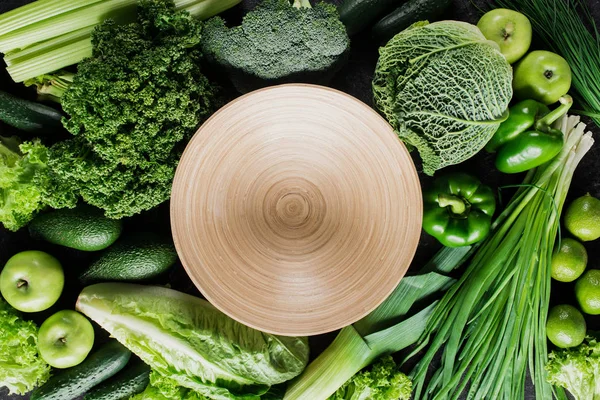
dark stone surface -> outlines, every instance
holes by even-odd
[[[372,106],[371,81],[377,58],[377,48],[370,41],[367,34],[353,38],[351,55],[348,63],[336,76],[330,86],[351,94],[366,103]],[[0,227],[0,265],[4,264],[8,258],[19,251],[33,249],[44,250],[58,257],[65,267],[67,276],[74,276],[85,267],[95,255],[71,250],[30,239],[26,230],[11,234]],[[585,158],[576,172],[569,195],[570,200],[588,192],[600,198],[600,145],[596,144],[593,149]],[[460,166],[459,168],[476,173],[484,183],[494,187],[520,183],[522,175],[510,176],[498,173],[493,165],[493,157],[483,152]],[[127,220],[125,233],[143,229],[162,231],[170,230],[168,208],[168,204],[164,204],[156,209]],[[454,0],[453,6],[445,18],[463,20],[474,24],[481,14],[479,7],[485,8],[485,0]],[[74,307],[76,297],[82,288],[73,280],[66,284],[65,291],[59,302],[49,310],[29,316],[39,323],[51,314],[61,309]],[[155,283],[170,283],[173,288],[193,294],[200,295],[179,263],[169,274],[158,279]],[[424,234],[410,270],[415,270],[422,266],[440,246],[434,239]],[[552,294],[552,304],[565,303],[576,304],[574,297],[572,284],[554,284]],[[32,91],[12,82],[2,68],[0,72],[0,89],[33,99],[35,95]],[[224,14],[230,23],[238,23],[243,13],[253,8],[259,0],[243,0],[242,4]],[[335,337],[336,332],[311,338],[311,352],[313,357],[319,354]],[[600,247],[598,241],[585,244],[590,257],[589,266],[593,268],[600,268]],[[0,13],[30,2],[32,0],[0,0]],[[431,178],[423,175],[418,155],[415,151],[412,155],[418,169],[422,184],[427,185]],[[600,2],[588,0],[597,21],[600,21]],[[600,329],[600,318],[587,316],[588,325],[596,329]],[[0,122],[0,135],[6,136],[17,132]],[[23,399],[29,396],[8,396],[6,390],[0,389],[0,399]],[[528,385],[526,399],[535,399],[532,386]],[[593,130],[596,140],[600,139],[600,130],[590,123],[589,127]],[[100,342],[106,339],[106,334],[98,327],[97,334]],[[340,4],[342,0],[333,0],[332,3]],[[509,190],[506,194],[505,198],[509,198]]]

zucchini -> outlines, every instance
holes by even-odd
[[[84,400],[119,400],[128,398],[145,390],[149,383],[150,367],[139,359],[137,359],[118,374],[94,388],[84,396]]]
[[[345,0],[338,8],[340,19],[346,27],[348,35],[351,36],[361,31],[374,22],[389,10],[403,2],[405,0]]]
[[[20,130],[35,133],[51,131],[62,127],[62,121],[63,114],[54,108],[38,103],[18,98],[0,90],[0,120]]]
[[[115,340],[112,340],[101,347],[95,352],[87,357],[85,361],[78,365],[60,372],[43,385],[33,391],[30,400],[70,400],[80,396],[98,384],[114,375],[124,367],[128,363],[131,353],[128,349]]]
[[[442,17],[445,12],[451,4],[451,0],[410,0],[405,3],[377,22],[372,29],[372,35],[374,39],[380,43],[386,42],[398,33],[404,30],[414,23],[425,20],[432,22]]]

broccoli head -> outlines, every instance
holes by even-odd
[[[321,3],[312,8],[307,0],[296,0],[293,6],[286,0],[265,0],[245,16],[241,26],[228,28],[222,18],[215,17],[206,22],[202,35],[202,51],[209,62],[227,70],[236,89],[243,93],[262,87],[287,82],[303,82],[326,83],[345,63],[349,50],[350,42],[344,26],[341,21],[334,5]]]
[[[23,143],[15,136],[8,138],[0,137],[0,221],[7,230],[15,231],[26,225],[35,215],[39,211],[45,207],[43,199],[48,182],[47,167],[47,148],[37,141]]]
[[[548,383],[561,387],[567,390],[574,396],[575,400],[600,400],[600,343],[596,334],[593,336],[587,336],[584,342],[580,345],[574,348],[553,350],[549,355],[549,360],[546,366]]]

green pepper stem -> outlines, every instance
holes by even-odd
[[[566,94],[559,99],[560,105],[555,109],[536,122],[535,129],[538,130],[545,131],[547,127],[552,124],[561,117],[569,110],[573,103],[573,99],[570,95]]]
[[[449,206],[452,213],[456,215],[460,215],[466,212],[467,207],[464,200],[459,197],[458,196],[444,193],[440,193],[438,196],[438,202],[439,206],[444,208]]]

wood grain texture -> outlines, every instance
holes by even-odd
[[[415,253],[421,229],[422,209],[420,186],[414,165],[407,151],[385,120],[365,104],[342,92],[320,86],[292,84],[263,89],[238,98],[213,115],[197,132],[184,152],[175,176],[171,205],[171,225],[178,253],[190,277],[207,299],[229,316],[247,325],[266,332],[285,335],[313,335],[331,331],[353,323],[371,311],[387,297],[405,274]]]

